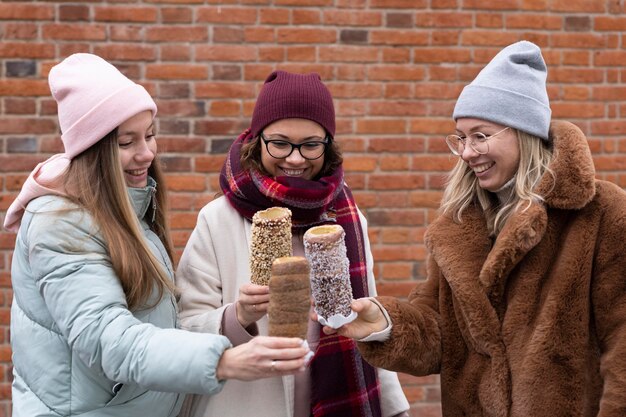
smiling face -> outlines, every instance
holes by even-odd
[[[503,187],[516,173],[519,165],[520,151],[517,136],[514,129],[508,129],[488,139],[489,151],[485,154],[480,154],[473,150],[471,146],[467,145],[460,156],[473,171],[478,179],[480,187],[489,191],[494,192]],[[457,135],[464,137],[472,133],[479,132],[489,136],[501,131],[505,126],[482,120],[469,118],[459,118],[456,124]]]
[[[151,111],[145,111],[130,118],[119,126],[117,135],[118,141],[120,159],[127,186],[137,188],[144,187],[147,185],[148,171],[157,153],[157,148],[152,115]]]
[[[314,179],[320,172],[324,164],[325,154],[314,160],[308,160],[303,158],[298,150],[294,149],[292,153],[286,158],[279,159],[273,157],[268,153],[266,145],[261,140],[261,161],[264,168],[271,177],[285,176],[298,177],[309,180]],[[282,119],[272,123],[263,129],[263,134],[267,140],[280,140],[289,142],[293,144],[300,144],[313,141],[323,141],[326,135],[324,128],[317,123],[307,119],[292,118],[288,119]]]

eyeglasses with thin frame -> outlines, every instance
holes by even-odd
[[[315,160],[319,158],[324,154],[330,140],[328,135],[322,140],[317,140],[307,141],[300,144],[294,144],[286,140],[272,139],[265,138],[264,132],[260,132],[259,136],[263,141],[270,156],[277,159],[284,159],[289,157],[296,148],[302,157],[307,160]]]
[[[489,142],[487,140],[509,129],[509,127],[505,127],[505,128],[491,135],[487,135],[481,132],[476,132],[471,134],[466,137],[463,137],[453,134],[446,136],[445,140],[451,152],[455,155],[460,156],[465,149],[466,144],[469,138],[469,144],[472,150],[479,154],[487,154],[489,151]]]

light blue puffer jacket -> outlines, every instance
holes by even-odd
[[[106,246],[90,215],[60,196],[42,196],[29,203],[18,233],[12,266],[12,279],[14,295],[11,313],[11,343],[13,351],[14,377],[12,396],[14,417],[82,416],[86,417],[127,416],[167,417],[177,415],[184,396],[174,392],[212,394],[220,391],[223,385],[215,376],[217,364],[223,351],[230,346],[228,339],[220,335],[191,333],[176,329],[176,303],[173,297],[165,296],[153,309],[131,312],[127,309],[124,293],[107,256]],[[154,189],[154,183],[144,189],[128,189],[137,213],[141,220],[147,212]],[[144,234],[154,253],[171,275],[173,271],[163,244],[142,219]]]

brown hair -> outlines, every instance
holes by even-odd
[[[241,154],[240,161],[242,168],[247,170],[251,169],[255,169],[265,175],[270,175],[263,167],[261,157],[261,142],[259,135],[248,142],[243,144],[241,148]],[[341,151],[335,140],[329,135],[328,137],[329,141],[324,154],[324,163],[317,177],[323,177],[331,174],[342,164],[343,160]]]
[[[94,218],[107,244],[107,249],[113,269],[120,281],[125,293],[129,309],[147,308],[156,305],[166,291],[175,294],[174,284],[147,244],[128,194],[127,188],[119,157],[117,134],[117,129],[73,159],[64,179],[66,189],[74,202],[84,207]],[[171,261],[173,252],[169,231],[166,221],[167,202],[163,176],[158,159],[156,157],[149,170],[149,175],[156,180],[158,185],[155,196],[156,207],[150,227],[161,240]],[[148,306],[148,301],[156,288],[159,296],[155,302]]]

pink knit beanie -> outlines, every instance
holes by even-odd
[[[321,125],[331,136],[335,136],[335,114],[332,96],[327,88],[316,73],[298,74],[281,71],[274,71],[266,79],[257,99],[254,109],[251,122],[251,133],[254,138],[268,125],[278,120],[289,118],[300,118],[312,120]]]
[[[58,105],[58,116],[65,153],[53,156],[35,167],[24,184],[18,196],[8,209],[4,223],[7,229],[17,231],[25,208],[32,199],[44,195],[51,194],[64,195],[65,191],[58,180],[66,170],[72,159],[102,139],[122,123],[141,112],[148,110],[155,116],[157,111],[155,102],[143,87],[130,80],[112,65],[96,55],[79,53],[70,56],[52,68],[49,74],[49,83],[52,94]]]
[[[52,94],[58,104],[58,117],[66,156],[72,158],[96,143],[121,124],[138,113],[148,110],[155,116],[157,110],[156,105],[146,90],[140,85],[130,80],[112,65],[96,55],[80,53],[70,56],[50,70],[49,83]]]

